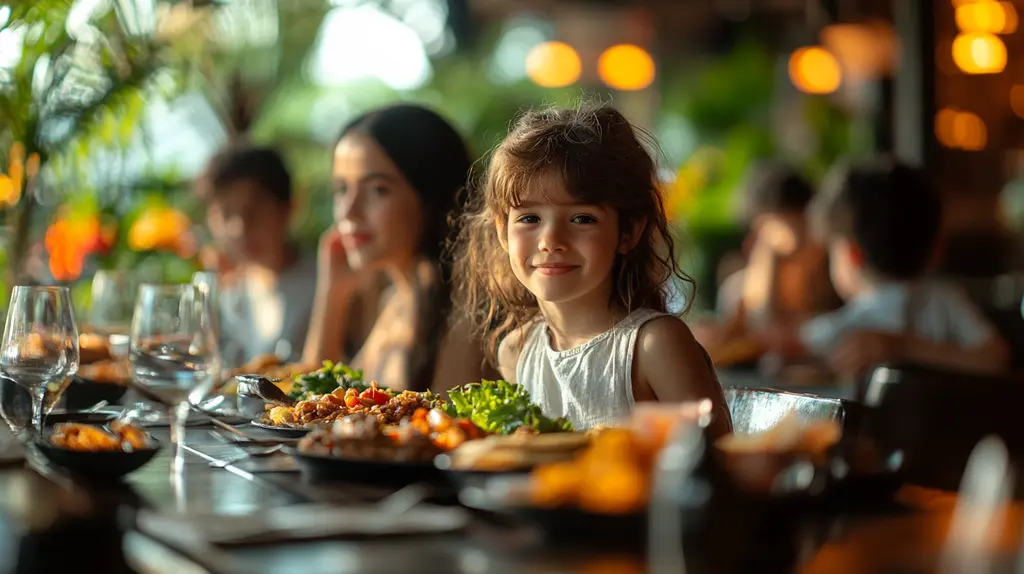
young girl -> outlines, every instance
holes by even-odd
[[[484,184],[471,200],[455,250],[456,302],[464,307],[474,329],[486,337],[489,352],[506,380],[524,385],[546,415],[567,417],[580,429],[619,422],[629,415],[636,401],[682,401],[710,398],[715,406],[714,432],[725,433],[732,424],[711,362],[682,320],[666,313],[666,295],[673,279],[693,283],[678,267],[653,161],[622,114],[608,105],[579,109],[550,109],[525,113],[492,156]]]

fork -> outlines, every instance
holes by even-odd
[[[228,459],[213,461],[208,465],[212,468],[224,468],[249,458],[253,458],[267,456],[280,452],[283,446],[279,444],[265,449],[255,449],[243,454]]]

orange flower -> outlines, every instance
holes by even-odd
[[[129,230],[128,239],[129,248],[136,251],[159,250],[182,252],[189,251],[189,230],[191,223],[187,216],[180,211],[166,207],[156,207],[142,213]]]
[[[44,241],[49,257],[49,269],[54,278],[60,281],[68,281],[76,279],[81,275],[85,259],[89,254],[102,249],[101,229],[98,218],[93,214],[85,216],[72,217],[62,214],[46,231]]]

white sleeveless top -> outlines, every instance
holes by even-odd
[[[518,359],[516,370],[516,381],[530,393],[531,401],[539,406],[546,417],[567,417],[578,430],[619,423],[629,417],[635,404],[632,388],[632,366],[638,331],[647,321],[668,314],[648,309],[637,309],[609,330],[578,346],[564,351],[557,351],[552,348],[546,322],[540,321],[528,333]]]

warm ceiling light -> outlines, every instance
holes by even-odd
[[[794,85],[801,91],[811,94],[828,94],[838,90],[842,80],[842,72],[838,60],[830,52],[819,46],[799,48],[791,56],[789,60],[789,75]]]
[[[954,125],[958,111],[952,108],[943,108],[937,112],[935,119],[935,124],[934,128],[937,140],[944,146],[950,148],[958,147],[955,140],[954,133]]]
[[[633,91],[645,89],[653,83],[656,75],[656,68],[655,63],[651,55],[641,47],[630,44],[620,44],[608,48],[600,56],[598,62],[598,73],[603,82],[610,88],[626,91]]]
[[[953,131],[954,139],[961,149],[969,151],[978,151],[985,148],[987,141],[987,130],[985,125],[981,118],[975,114],[968,112],[960,112],[955,119],[953,127]]]
[[[984,32],[996,34],[1010,34],[1016,30],[1018,23],[1018,16],[1012,3],[1007,1],[998,2],[990,0],[961,4],[955,8],[955,20],[960,31],[965,33],[978,32]]]
[[[1012,111],[1019,117],[1024,118],[1024,85],[1018,84],[1012,87],[1010,91],[1010,102]]]
[[[941,144],[948,148],[969,151],[978,151],[984,149],[987,144],[987,129],[982,119],[977,114],[948,107],[937,112],[935,120],[935,131],[936,137]]]
[[[962,71],[969,74],[993,74],[1002,72],[1005,68],[1007,60],[1007,52],[1006,47],[1002,40],[991,33],[977,32],[960,34],[954,39],[952,47],[953,60]]]
[[[550,88],[564,87],[574,84],[580,78],[582,67],[580,58],[576,50],[566,43],[551,41],[536,45],[528,54],[526,58],[526,68],[527,76],[535,83],[540,86]]]
[[[866,22],[862,23],[832,24],[824,28],[821,33],[822,42],[825,48],[839,60],[843,72],[851,79],[875,78],[892,72],[898,59],[899,41],[891,26],[883,22]]]

